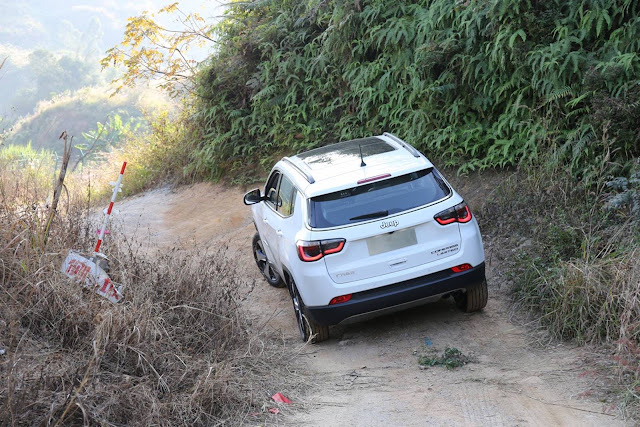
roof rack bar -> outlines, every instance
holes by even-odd
[[[393,134],[388,132],[384,132],[382,136],[386,136],[392,139],[399,144],[408,151],[415,157],[417,158],[421,157],[421,153],[412,146],[399,138]]]
[[[304,170],[298,165],[294,163],[291,159],[287,157],[283,157],[282,161],[290,165],[291,166],[304,176],[307,181],[311,184],[315,183],[315,179],[313,177],[309,172]]]

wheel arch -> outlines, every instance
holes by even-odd
[[[289,270],[283,265],[282,267],[283,271],[283,279],[289,292],[292,297],[293,293],[293,292],[291,284],[293,280],[293,277]]]

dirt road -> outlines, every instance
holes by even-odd
[[[301,398],[305,404],[297,406],[297,410],[274,418],[278,424],[321,426],[387,426],[464,425],[495,426],[538,425],[613,426],[630,424],[617,417],[617,412],[595,398],[600,385],[584,362],[588,350],[555,343],[544,347],[536,343],[531,332],[509,320],[510,302],[495,275],[495,259],[489,239],[485,246],[491,299],[483,313],[461,314],[450,299],[363,323],[332,328],[330,341],[317,345],[307,345],[300,358],[316,386]],[[299,337],[287,291],[270,287],[260,278],[249,248],[254,231],[249,208],[242,204],[242,190],[208,184],[199,184],[175,191],[164,189],[149,192],[120,204],[120,219],[128,230],[158,246],[206,244],[210,246],[228,245],[227,254],[251,278],[257,279],[259,284],[247,298],[247,307],[260,320],[265,321],[286,340],[295,343]],[[476,362],[451,371],[441,367],[419,368],[418,356],[437,352],[441,354],[447,347],[454,347],[475,358]],[[465,194],[464,185],[460,192],[470,200],[477,195]]]

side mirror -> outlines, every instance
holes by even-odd
[[[260,189],[255,189],[245,194],[244,199],[244,204],[247,205],[252,205],[260,202],[264,199],[261,196]]]

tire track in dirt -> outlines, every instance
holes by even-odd
[[[510,300],[494,281],[492,264],[488,262],[487,271],[490,287],[490,302],[484,312],[467,314],[459,312],[452,301],[446,300],[358,324],[332,327],[330,340],[317,346],[308,345],[301,355],[301,362],[317,386],[298,397],[295,414],[273,419],[279,424],[319,426],[425,426],[475,425],[482,426],[541,425],[612,426],[629,425],[612,414],[603,413],[603,403],[578,397],[592,386],[588,378],[580,374],[589,368],[582,364],[584,350],[560,344],[544,347],[534,345],[526,329],[509,321]],[[243,190],[208,184],[197,184],[176,190],[164,189],[155,190],[121,202],[119,220],[127,234],[134,234],[151,247],[181,246],[187,248],[199,245],[224,248],[227,259],[246,273],[247,281],[257,281],[257,286],[246,298],[247,307],[260,325],[264,323],[294,345],[299,337],[287,291],[270,287],[259,275],[251,254],[251,240],[255,231],[251,221],[249,208],[242,204]],[[451,371],[440,367],[420,368],[417,362],[418,356],[435,350],[441,354],[446,347],[454,347],[475,357],[476,362]],[[487,193],[475,189],[478,202]],[[424,339],[428,337],[432,345],[427,347]],[[489,244],[485,249],[490,254],[492,250]]]

